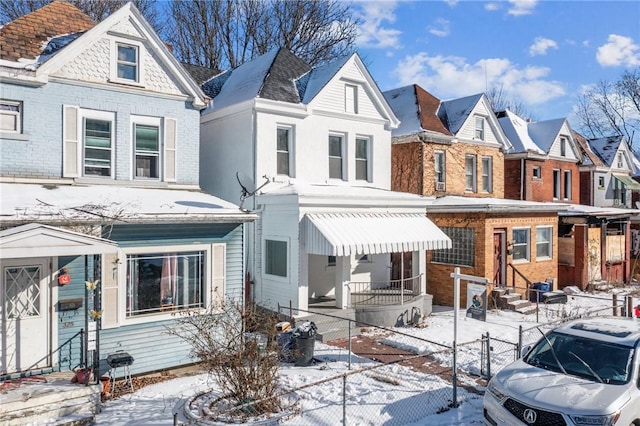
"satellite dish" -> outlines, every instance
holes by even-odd
[[[269,178],[265,175],[262,177],[266,180],[259,187],[255,188],[255,184],[253,180],[248,176],[244,173],[238,171],[236,174],[236,178],[241,188],[240,204],[239,209],[243,210],[242,206],[245,200],[250,197],[254,195],[261,189],[270,182]]]

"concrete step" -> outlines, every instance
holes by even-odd
[[[513,300],[508,303],[510,309],[513,310],[521,309],[527,307],[531,306],[531,302],[524,300],[519,299],[517,300]]]
[[[531,315],[536,313],[538,308],[534,305],[528,305],[530,306],[519,307],[515,309],[515,311],[524,315]]]
[[[315,323],[317,328],[317,340],[324,342],[344,338],[348,338],[349,334],[349,326],[351,326],[351,337],[361,333],[355,322],[355,310],[351,309],[344,309],[342,310],[333,310],[324,315],[320,312],[307,315],[296,318],[296,324],[301,324],[306,321],[311,321]]]
[[[63,425],[78,425],[91,424],[95,413],[100,409],[100,385],[94,385],[86,386],[70,383],[66,381],[59,381],[25,384],[0,395],[0,425],[9,424],[13,426],[46,424]]]

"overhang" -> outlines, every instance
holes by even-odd
[[[117,243],[112,241],[42,224],[32,223],[0,231],[0,259],[35,257],[73,256],[112,253],[116,253],[118,248]]]
[[[451,239],[423,214],[414,213],[307,213],[300,226],[307,253],[316,255],[339,256],[348,256],[354,254],[373,254],[442,249],[451,248]]]
[[[614,173],[613,176],[616,179],[628,188],[628,189],[633,190],[640,190],[640,184],[631,177],[627,175],[617,174]]]

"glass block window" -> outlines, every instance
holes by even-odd
[[[451,227],[442,227],[440,228],[452,241],[452,248],[448,249],[432,250],[431,262],[465,266],[474,266],[475,242],[475,231],[473,228]]]

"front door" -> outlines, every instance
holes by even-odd
[[[506,269],[505,258],[506,260],[505,251],[505,238],[506,232],[502,230],[500,231],[495,231],[493,235],[493,273],[494,271],[493,280],[493,285],[497,287],[501,287],[506,285],[505,275]]]
[[[49,298],[49,276],[46,259],[15,259],[1,262],[2,278],[0,285],[0,304],[2,324],[2,336],[0,350],[0,373],[10,373],[51,366],[50,353],[50,322],[48,306]]]

